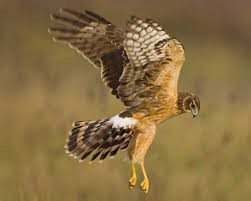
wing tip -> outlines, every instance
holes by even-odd
[[[52,35],[51,28],[48,28],[47,31],[50,35],[51,33]]]
[[[50,18],[52,21],[61,20],[62,16],[62,15],[59,14],[61,13],[51,13],[50,16]]]
[[[68,10],[68,8],[65,8],[61,7],[60,9],[59,7],[59,12],[62,13]]]
[[[69,14],[78,13],[78,11],[76,11],[73,9],[69,8],[65,8],[61,7],[60,9],[59,7],[59,12],[63,14],[66,13],[64,14]]]
[[[51,27],[50,26],[47,30],[49,34],[54,34],[56,32],[56,28]]]
[[[50,19],[50,20],[54,20],[54,18],[55,14],[53,13],[49,15]]]

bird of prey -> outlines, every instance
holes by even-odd
[[[140,186],[146,194],[149,189],[149,182],[144,165],[144,157],[155,136],[157,125],[170,118],[181,114],[191,112],[194,118],[198,113],[200,109],[200,102],[198,97],[192,93],[178,92],[177,87],[180,71],[185,59],[183,46],[179,41],[172,37],[159,25],[151,19],[142,19],[132,15],[127,22],[124,29],[119,28],[104,18],[93,12],[89,11],[80,12],[70,9],[60,9],[60,13],[51,15],[51,19],[61,26],[50,28],[49,33],[53,35],[53,40],[64,42],[84,56],[92,64],[101,71],[101,77],[106,85],[111,89],[111,94],[121,101],[126,106],[124,110],[118,114],[112,117],[91,121],[75,121],[65,144],[66,152],[81,162],[89,156],[91,161],[99,158],[100,161],[104,160],[107,156],[112,157],[118,152],[126,149],[131,163],[132,171],[132,176],[129,180],[129,187],[132,188],[136,185],[137,178],[135,164],[139,164],[143,172],[144,178]]]

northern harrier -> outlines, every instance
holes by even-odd
[[[143,172],[144,179],[141,185],[142,190],[147,194],[149,187],[149,181],[144,166],[144,158],[147,151],[154,138],[156,131],[156,126],[165,120],[183,113],[191,112],[194,118],[200,110],[200,102],[198,97],[191,93],[178,92],[177,87],[180,71],[185,59],[183,45],[177,40],[170,37],[163,28],[151,19],[141,19],[132,15],[126,25],[125,30],[121,29],[102,17],[90,11],[80,12],[69,9],[61,9],[59,14],[50,15],[53,21],[64,26],[48,29],[53,36],[54,40],[65,42],[84,56],[88,61],[101,70],[101,76],[106,85],[111,89],[111,93],[118,99],[124,103],[126,109],[113,117],[92,121],[78,121],[74,122],[65,146],[67,153],[76,158],[82,161],[91,155],[91,161],[95,160],[98,156],[100,161],[104,160],[107,156],[112,157],[119,151],[126,149],[132,165],[132,176],[129,181],[129,187],[134,188],[137,179],[135,164],[139,163]]]

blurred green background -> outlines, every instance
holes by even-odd
[[[153,1],[77,0],[71,2],[66,0],[48,1],[25,0],[0,0],[0,7],[0,90],[0,122],[1,127],[0,142],[0,201],[7,201],[109,201],[163,200],[178,201],[251,201],[251,132],[250,128],[251,118],[250,102],[251,98],[251,48],[251,1],[240,0],[200,1],[195,0],[179,1]],[[60,7],[74,8],[78,10],[88,9],[99,13],[118,25],[123,27],[128,16],[132,14],[143,17],[151,17],[165,27],[168,32],[184,44],[186,53],[186,61],[181,73],[179,89],[199,94],[201,101],[201,113],[195,120],[188,114],[174,118],[160,125],[157,131],[157,136],[146,157],[146,166],[150,179],[150,191],[147,196],[137,187],[130,191],[127,186],[130,175],[130,167],[128,162],[123,162],[124,153],[119,154],[115,159],[93,164],[79,163],[66,155],[63,146],[72,122],[76,120],[97,119],[118,113],[124,106],[108,93],[100,78],[100,73],[79,55],[65,45],[54,43],[47,32],[47,28],[52,25],[49,18],[50,13],[57,12]]]

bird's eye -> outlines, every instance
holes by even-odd
[[[196,108],[195,104],[191,103],[190,106],[191,109],[195,109]]]

